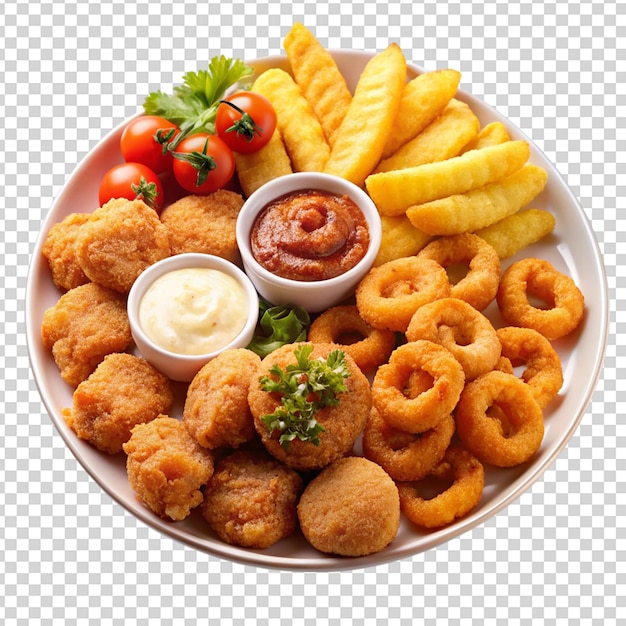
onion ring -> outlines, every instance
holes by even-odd
[[[377,410],[373,407],[363,432],[362,444],[364,456],[378,464],[396,481],[415,481],[425,477],[443,458],[450,443],[455,430],[455,422],[452,414],[443,419],[434,428],[419,435],[404,432],[389,426]]]
[[[456,409],[457,432],[464,446],[483,462],[499,467],[513,467],[530,459],[538,449],[542,441],[544,433],[543,414],[528,385],[514,375],[494,370],[467,384],[464,389]],[[505,415],[511,432],[504,432],[502,424],[487,412],[493,405]]]
[[[447,349],[433,342],[427,341],[417,341],[402,345],[395,349],[387,363],[378,368],[372,384],[372,400],[374,405],[388,424],[397,429],[412,433],[421,433],[435,427],[453,411],[459,399],[465,383],[465,379],[461,365]],[[415,371],[424,371],[433,378],[432,386],[418,394],[407,394],[405,390],[412,376]]]
[[[577,328],[583,317],[585,305],[583,294],[570,277],[558,271],[547,261],[535,258],[526,258],[514,263],[506,269],[502,276],[496,299],[501,314],[508,325],[532,328],[551,340],[565,336]],[[529,301],[529,296],[535,296],[547,303],[548,308],[535,307]]]
[[[377,267],[372,268],[356,288],[356,302],[360,315],[373,327],[394,331],[405,332],[411,318],[417,309],[427,303],[449,295],[450,287],[446,271],[437,263],[429,259],[421,259],[414,256],[395,259]]]
[[[450,296],[466,301],[477,310],[482,311],[494,300],[498,289],[501,273],[501,263],[497,251],[482,238],[472,233],[464,233],[456,235],[444,236],[429,243],[417,254],[418,258],[428,258],[434,260],[450,273],[449,269],[455,265],[467,265],[468,271],[460,280],[451,283]]]
[[[489,319],[465,301],[455,298],[442,298],[419,308],[413,316],[406,331],[407,341],[426,340],[437,343],[448,349],[461,364],[467,381],[471,380],[493,369],[497,363],[501,353],[501,347],[495,329]]]
[[[322,313],[311,323],[308,334],[308,341],[315,343],[334,343],[340,345],[344,351],[352,357],[363,373],[368,373],[387,361],[395,346],[396,338],[392,331],[374,328],[361,317],[355,305],[339,305],[326,310]]]
[[[482,463],[468,451],[459,446],[454,445],[449,447],[442,461],[430,472],[430,476],[437,479],[452,481],[451,486],[431,499],[426,499],[419,495],[418,490],[419,486],[412,482],[397,482],[400,499],[401,510],[409,520],[420,527],[431,528],[439,528],[468,513],[478,504],[484,488],[484,469]]]
[[[549,340],[535,330],[510,326],[498,329],[497,334],[501,344],[503,356],[507,358],[516,366],[520,361],[526,366],[520,378],[528,384],[535,398],[542,409],[556,396],[563,383],[563,377],[561,361]]]

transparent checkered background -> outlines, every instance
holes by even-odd
[[[0,216],[3,258],[0,441],[4,450],[0,466],[0,553],[0,621],[4,624],[138,624],[207,621],[224,624],[433,624],[445,619],[450,624],[617,624],[626,606],[625,526],[626,438],[624,427],[626,396],[615,384],[626,375],[626,256],[615,248],[626,241],[625,134],[626,5],[615,0],[555,1],[451,1],[329,2],[320,0],[207,2],[135,0],[9,0],[0,6],[0,149]],[[30,374],[24,336],[23,303],[29,257],[50,204],[78,162],[107,131],[137,111],[148,91],[177,84],[185,71],[198,69],[215,53],[248,58],[280,53],[282,40],[294,20],[303,21],[327,47],[381,50],[393,39],[412,61],[429,69],[450,66],[462,70],[462,86],[500,110],[538,143],[578,196],[597,235],[606,263],[611,300],[611,332],[604,372],[580,428],[556,462],[530,490],[488,523],[438,548],[406,560],[364,570],[320,573],[274,571],[234,564],[185,547],[148,528],[110,499],[76,462],[51,424]]]

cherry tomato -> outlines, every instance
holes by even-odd
[[[132,163],[123,163],[112,168],[104,175],[99,188],[99,201],[101,205],[114,198],[126,198],[130,200],[140,199],[160,213],[164,200],[163,186],[157,174],[144,164]]]
[[[158,174],[171,170],[173,159],[166,145],[181,131],[176,125],[162,117],[145,115],[135,118],[124,128],[120,141],[120,148],[125,161],[142,163]]]
[[[234,172],[235,166],[234,158],[231,149],[216,135],[201,133],[188,136],[180,142],[172,153],[174,157],[173,168],[174,175],[179,185],[191,193],[198,195],[206,195],[220,189],[229,182]]]
[[[239,92],[223,100],[217,110],[215,126],[217,135],[235,152],[246,153],[255,152],[268,143],[272,136],[276,127],[276,113],[270,101],[262,95],[255,92]]]

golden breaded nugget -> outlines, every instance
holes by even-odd
[[[282,137],[294,171],[323,171],[329,156],[330,150],[320,123],[311,106],[304,96],[300,88],[289,73],[279,68],[272,68],[262,73],[255,81],[253,85],[253,91],[260,93],[270,100],[276,112],[277,118],[277,125]]]
[[[399,216],[381,216],[382,234],[381,245],[377,256],[374,262],[374,266],[378,266],[396,258],[412,256],[416,254],[433,238],[427,234],[413,226],[405,215]]]
[[[503,143],[511,140],[510,136],[504,124],[498,121],[490,123],[483,127],[472,141],[471,141],[463,148],[462,153],[475,149],[479,149]]]
[[[291,163],[279,130],[276,128],[268,144],[256,152],[247,154],[234,153],[237,175],[242,190],[245,196],[249,196],[257,189],[265,183],[280,176],[292,173]]]
[[[380,162],[374,173],[407,168],[438,161],[443,161],[458,155],[466,144],[476,136],[480,127],[480,122],[468,105],[453,98],[440,115],[415,137],[406,143],[388,158]]]
[[[454,96],[457,90],[462,75],[455,69],[442,69],[421,74],[405,84],[397,115],[383,149],[382,158],[386,158],[395,152],[398,148],[418,134],[439,115]]]
[[[406,78],[406,61],[400,48],[395,44],[391,44],[387,49],[373,57],[367,64],[358,81],[352,101],[340,128],[324,171],[344,178],[359,186],[363,185],[365,178],[369,175],[380,159],[383,147],[397,112]]]
[[[501,259],[512,257],[521,250],[537,242],[554,230],[556,222],[554,215],[548,211],[539,209],[530,208],[518,212],[482,229],[476,230],[475,234],[487,241],[496,251]]]
[[[300,23],[296,23],[284,39],[283,44],[295,79],[319,120],[329,145],[333,145],[339,128],[350,104],[352,97],[345,80],[338,68],[331,54],[327,51],[307,28]]]
[[[382,215],[399,215],[405,212],[410,206],[423,204],[438,199],[467,192],[504,178],[521,168],[531,155],[528,142],[520,140],[469,152],[445,161],[424,164],[420,166],[369,175],[365,182],[368,192]]]
[[[432,235],[451,235],[466,232],[472,232],[490,225],[514,213],[531,201],[543,190],[547,181],[547,173],[542,167],[528,163],[505,179],[465,193],[452,196],[409,208],[406,214],[413,225]]]

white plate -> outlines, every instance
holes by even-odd
[[[57,366],[40,342],[40,329],[44,311],[58,300],[60,294],[53,284],[41,249],[50,227],[72,212],[88,212],[97,208],[97,189],[102,175],[121,160],[118,144],[123,124],[109,133],[73,172],[51,208],[34,251],[28,278],[26,297],[27,341],[33,372],[43,400],[55,426],[76,458],[99,485],[127,510],[147,524],[173,538],[205,552],[238,562],[282,569],[331,570],[363,567],[408,557],[436,546],[486,521],[516,499],[542,475],[570,439],[581,421],[601,371],[608,330],[608,299],[605,273],[596,240],[584,212],[560,175],[530,140],[493,109],[465,92],[457,96],[468,103],[483,123],[499,120],[505,123],[513,138],[526,139],[531,143],[531,160],[548,171],[548,186],[532,206],[549,210],[556,216],[556,229],[552,235],[525,251],[523,255],[545,258],[570,275],[583,291],[586,301],[585,316],[579,330],[554,344],[562,360],[565,382],[559,395],[545,412],[545,436],[540,449],[530,462],[509,470],[487,468],[484,492],[478,505],[468,516],[440,530],[422,531],[403,520],[397,537],[387,549],[371,556],[347,559],[324,555],[309,546],[300,535],[282,541],[267,550],[257,551],[230,546],[217,539],[210,531],[197,510],[186,521],[171,523],[158,519],[138,501],[127,480],[124,454],[108,457],[75,436],[62,418],[62,409],[71,405],[72,390],[60,377]],[[332,51],[352,90],[371,53],[352,51]],[[289,67],[284,57],[271,57],[250,63],[259,71],[274,66]],[[496,325],[502,325],[494,305],[486,311]],[[414,75],[421,69],[411,65],[409,72]],[[180,415],[180,401],[173,415]]]

